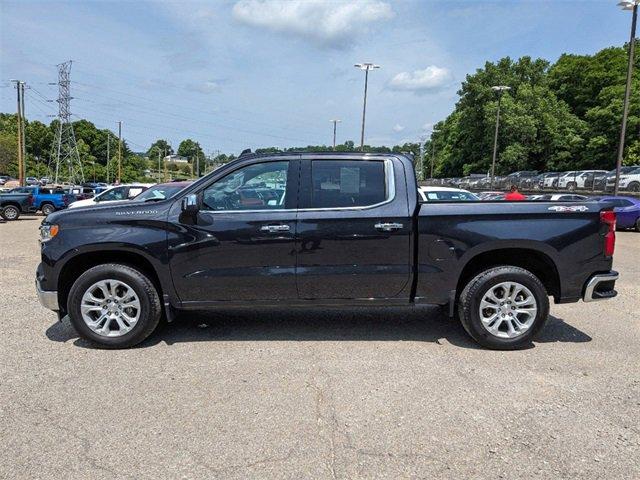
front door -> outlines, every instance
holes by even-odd
[[[200,209],[194,221],[179,223],[179,231],[169,235],[170,265],[175,286],[182,302],[204,304],[215,302],[254,301],[274,302],[297,298],[295,278],[296,254],[295,248],[296,218],[299,161],[293,156],[279,159],[257,159],[243,163],[235,169],[204,187],[199,193]]]
[[[299,214],[298,215],[298,257],[297,282],[300,299],[377,299],[403,296],[409,282],[411,265],[411,236],[412,228],[404,184],[405,180],[402,163],[388,158],[338,159],[302,159]]]

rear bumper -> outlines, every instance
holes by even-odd
[[[614,289],[615,283],[619,276],[618,272],[612,271],[607,273],[597,274],[590,277],[584,287],[583,302],[589,302],[613,298],[617,295],[617,291]]]
[[[39,301],[41,305],[50,310],[57,311],[59,310],[58,299],[58,291],[45,291],[41,289],[40,282],[36,279],[36,289]]]

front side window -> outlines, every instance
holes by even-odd
[[[287,184],[288,160],[279,162],[268,162],[249,165],[232,172],[205,189],[203,193],[203,204],[206,209],[217,211],[250,210],[272,210],[285,208],[285,195]]]
[[[378,204],[386,200],[387,192],[385,177],[384,161],[346,161],[320,160],[311,162],[312,192],[312,208],[331,208],[360,207]]]

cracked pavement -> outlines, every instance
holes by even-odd
[[[316,478],[640,478],[640,233],[619,232],[614,268],[621,272],[618,298],[608,302],[552,305],[550,321],[531,349],[511,353],[482,350],[469,340],[460,325],[435,308],[290,311],[250,311],[191,315],[161,329],[139,348],[123,351],[97,350],[78,338],[70,326],[39,305],[34,290],[34,271],[40,257],[36,231],[42,217],[27,217],[0,226],[0,315],[3,337],[0,349],[0,478],[88,478],[92,479],[219,478]]]

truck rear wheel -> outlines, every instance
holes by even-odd
[[[478,274],[464,287],[459,299],[459,316],[462,324],[471,337],[484,347],[502,350],[514,350],[530,345],[533,337],[546,323],[549,311],[548,295],[544,286],[536,276],[523,268],[511,266],[501,266],[488,269]]]
[[[67,305],[71,323],[80,336],[105,348],[115,349],[132,347],[146,339],[157,327],[161,314],[161,306],[158,293],[154,285],[148,277],[136,269],[120,264],[104,264],[90,268],[77,279],[70,290]]]
[[[46,203],[41,206],[41,210],[44,215],[47,216],[55,212],[55,208],[52,204],[48,203]]]

